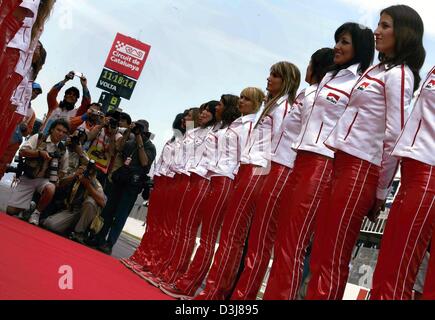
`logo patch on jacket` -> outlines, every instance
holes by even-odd
[[[370,84],[367,82],[365,82],[361,84],[357,89],[357,90],[364,91]]]
[[[328,101],[334,104],[337,104],[339,102],[340,98],[340,96],[336,94],[332,93],[329,93],[326,98]]]
[[[431,80],[426,86],[425,88],[428,89],[434,89],[435,87],[435,80]]]

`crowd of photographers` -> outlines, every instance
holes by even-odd
[[[114,110],[105,111],[100,103],[92,103],[85,76],[70,71],[64,79],[55,85],[47,95],[48,111],[38,133],[28,136],[19,150],[15,165],[0,164],[7,172],[15,172],[12,194],[7,206],[7,213],[62,235],[110,254],[140,193],[148,193],[150,185],[148,173],[156,155],[155,147],[150,139],[149,125],[146,120],[133,121],[127,113]],[[80,98],[79,88],[71,87],[66,90],[62,100],[58,101],[58,95],[68,81],[73,80],[75,76],[79,77],[82,88],[82,98],[80,106],[76,108],[76,104]],[[27,133],[18,127],[17,130],[25,137]],[[38,94],[42,93],[42,88],[37,84]]]

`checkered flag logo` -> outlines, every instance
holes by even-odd
[[[143,60],[145,56],[145,51],[138,49],[125,43],[121,41],[117,41],[116,45],[115,46],[116,50],[123,53],[128,55],[134,58],[141,60]]]

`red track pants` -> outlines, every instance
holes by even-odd
[[[315,227],[310,269],[312,276],[308,286],[306,299],[314,299],[323,300],[327,299],[338,300],[342,299],[349,271],[349,264],[352,252],[359,234],[363,218],[374,204],[380,168],[368,162],[339,151],[335,156],[332,181],[328,187],[321,202]]]
[[[189,296],[194,296],[197,290],[201,285],[209,270],[214,255],[218,234],[221,229],[225,211],[227,207],[228,201],[233,191],[233,181],[227,177],[211,177],[210,189],[199,210],[202,216],[200,242],[194,257],[188,269],[175,283],[176,287]]]
[[[130,260],[140,265],[148,265],[152,264],[153,256],[156,255],[155,249],[156,240],[161,237],[162,223],[162,209],[164,209],[166,188],[168,189],[171,178],[164,176],[154,176],[154,187],[150,195],[149,204],[146,220],[146,230],[139,246],[131,257]]]
[[[426,300],[435,300],[435,253],[430,257],[427,276],[426,277],[425,284],[423,292],[423,299]],[[435,250],[435,249],[432,249],[433,248],[435,248],[435,237],[433,233],[432,236],[432,242],[431,246],[431,250]]]
[[[160,275],[161,278],[167,283],[172,283],[183,274],[187,271],[195,245],[196,236],[200,225],[203,211],[200,208],[201,204],[207,197],[210,181],[194,173],[192,173],[190,177],[190,183],[188,192],[181,205],[180,209],[178,226],[171,250],[170,249],[171,254]]]
[[[257,174],[262,170],[252,165],[241,165],[236,181],[233,194],[229,201],[227,209],[224,215],[224,220],[221,232],[221,236],[215,258],[206,281],[206,288],[195,298],[198,300],[224,300],[230,293],[236,279],[251,221],[254,214],[256,198],[261,194],[263,183],[266,176]]]
[[[412,291],[420,265],[430,242],[435,221],[435,171],[434,167],[412,159],[404,158],[402,162],[401,177],[401,185],[400,189],[389,214],[373,279],[373,288],[371,292],[371,299],[408,300],[412,299]]]
[[[150,271],[157,276],[161,272],[164,265],[168,260],[171,254],[171,250],[176,234],[175,232],[179,218],[180,207],[183,200],[187,194],[190,182],[190,177],[183,174],[177,174],[174,178],[171,187],[167,189],[167,197],[164,202],[167,202],[162,211],[161,223],[162,229],[161,234],[161,238],[157,239],[152,239],[156,242],[156,246],[159,250],[154,260],[152,260],[150,265],[144,265],[144,270]]]
[[[333,164],[333,159],[329,158],[311,152],[299,151],[296,159],[292,181],[293,184],[291,192],[286,192],[287,197],[285,198],[278,222],[278,231],[274,249],[274,258],[266,290],[264,295],[264,299],[271,300],[291,300],[295,299],[300,286],[303,266],[306,250],[310,242],[314,229],[316,216],[318,211],[319,204],[327,187],[330,183]]]
[[[249,235],[247,252],[245,258],[243,271],[233,292],[231,299],[236,300],[255,300],[261,285],[269,263],[275,239],[277,228],[277,220],[280,209],[281,194],[287,193],[286,187],[291,187],[290,178],[292,170],[285,166],[272,162],[270,173],[266,176],[263,189],[255,204],[255,213],[251,225]]]
[[[18,124],[22,122],[24,116],[15,112],[13,112],[13,113],[9,115],[9,119],[2,122],[2,131],[0,137],[0,159],[5,154],[9,144],[12,136],[16,129]]]

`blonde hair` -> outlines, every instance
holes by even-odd
[[[244,96],[248,99],[253,102],[254,106],[254,110],[256,113],[259,109],[265,98],[265,94],[264,93],[261,89],[254,87],[250,87],[243,89],[240,95],[240,96]]]
[[[282,61],[273,65],[270,69],[270,73],[273,73],[280,77],[283,80],[281,90],[276,96],[272,96],[269,92],[266,101],[266,105],[261,117],[262,118],[269,113],[278,100],[285,95],[288,95],[288,99],[291,103],[295,100],[298,88],[299,88],[301,76],[300,72],[296,65],[286,61]]]
[[[56,1],[57,0],[41,0],[38,10],[37,17],[33,25],[32,29],[31,40],[33,41],[35,38],[37,34],[43,27],[46,21],[49,17]]]

